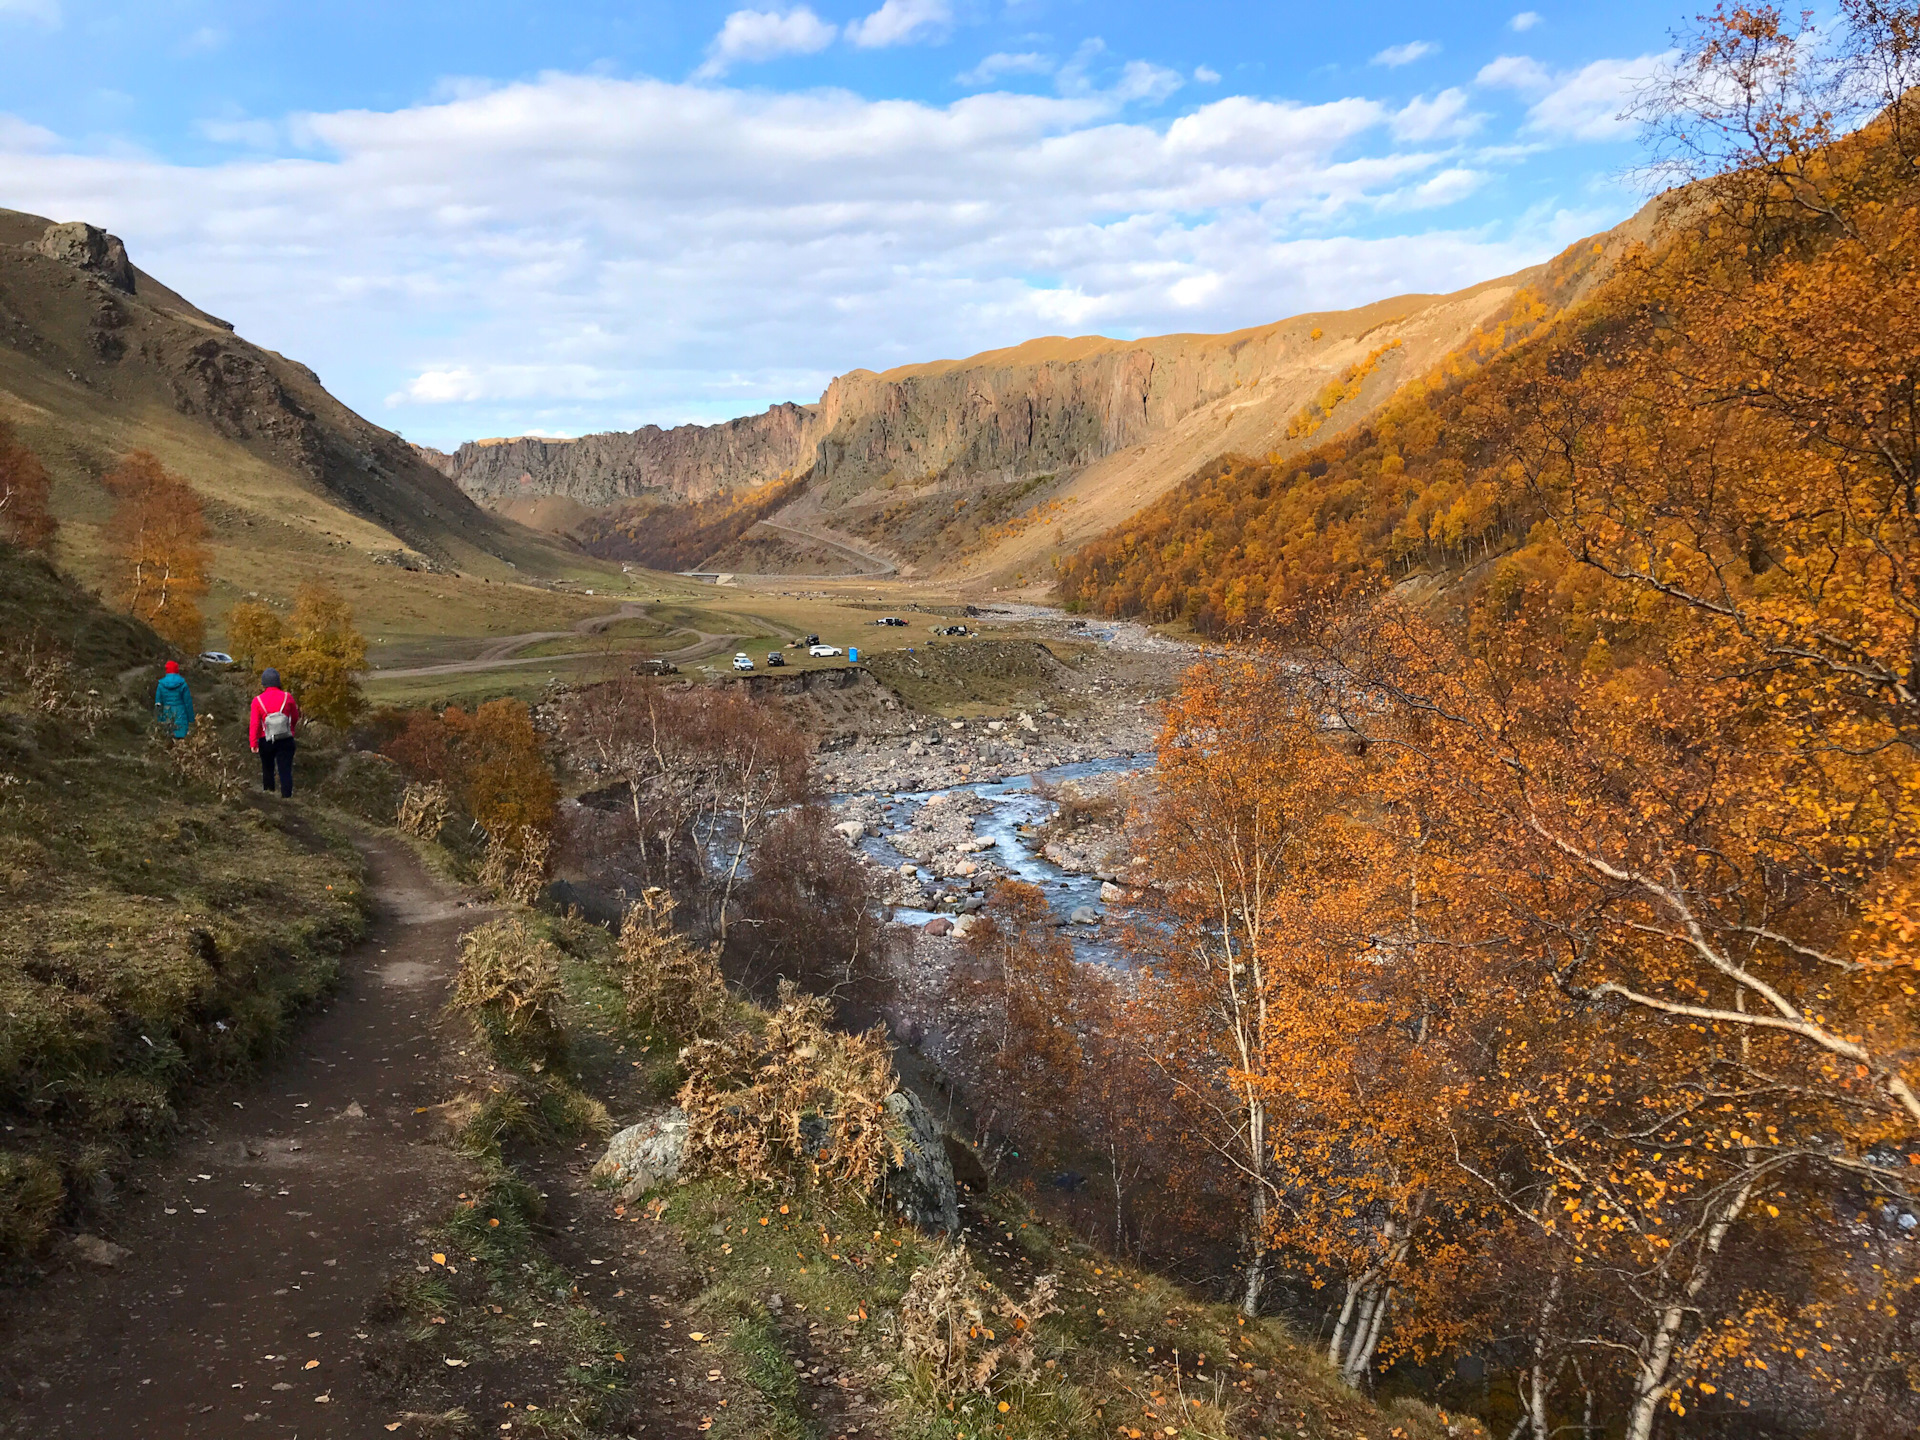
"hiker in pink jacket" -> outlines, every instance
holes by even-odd
[[[276,772],[282,798],[291,798],[293,791],[293,762],[296,744],[295,737],[300,717],[299,707],[291,694],[282,688],[278,671],[270,666],[262,673],[262,689],[252,702],[250,714],[250,746],[260,756],[264,791],[271,792],[275,787]]]

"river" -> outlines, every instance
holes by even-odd
[[[997,781],[971,783],[935,790],[884,792],[853,792],[835,797],[836,801],[863,798],[878,800],[885,806],[879,834],[866,836],[859,845],[875,862],[895,870],[904,863],[917,863],[894,847],[891,838],[910,828],[915,815],[935,796],[969,794],[989,803],[991,808],[972,819],[974,836],[995,842],[991,850],[981,854],[1013,878],[1043,889],[1058,920],[1064,924],[1075,910],[1085,906],[1104,913],[1099,897],[1102,881],[1094,875],[1067,872],[1028,846],[1020,827],[1040,825],[1050,819],[1058,806],[1035,792],[1034,775],[1024,774]],[[1049,786],[1102,774],[1133,773],[1151,768],[1153,755],[1145,751],[1062,765],[1036,773]],[[1107,926],[1069,925],[1080,958],[1115,964],[1119,958]],[[894,906],[890,913],[896,924],[923,925],[941,912]]]

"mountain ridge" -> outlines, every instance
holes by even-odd
[[[1366,419],[1403,383],[1425,373],[1476,336],[1511,323],[1516,305],[1560,309],[1585,292],[1649,223],[1645,210],[1612,230],[1581,241],[1551,261],[1444,294],[1407,294],[1344,311],[1315,311],[1219,334],[1188,331],[1130,340],[1101,336],[1045,336],[971,355],[837,375],[813,404],[787,403],[716,425],[601,433],[572,439],[516,437],[463,444],[440,468],[483,504],[533,520],[544,514],[600,554],[648,563],[647,530],[665,506],[710,502],[774,483],[796,482],[794,498],[758,522],[740,505],[743,528],[702,562],[701,568],[742,573],[805,573],[824,547],[877,550],[909,578],[941,578],[980,588],[1037,584],[1053,558],[1131,518],[1224,453],[1288,453],[1310,438],[1289,430],[1329,387],[1341,388],[1337,430]],[[572,503],[542,510],[535,503],[550,497]]]

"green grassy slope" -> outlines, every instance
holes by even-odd
[[[57,1220],[84,1221],[96,1185],[127,1153],[167,1132],[183,1087],[243,1069],[274,1047],[291,1015],[330,986],[337,953],[363,926],[359,859],[344,842],[301,811],[265,805],[244,792],[226,801],[154,740],[150,697],[165,647],[144,627],[109,612],[41,561],[0,545],[0,1263],[0,1268],[33,1255]],[[243,693],[197,674],[193,687],[234,771],[244,775]]]

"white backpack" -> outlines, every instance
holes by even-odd
[[[283,690],[283,698],[279,709],[265,714],[262,722],[262,737],[264,741],[278,741],[291,738],[293,731],[293,722],[291,717],[286,711],[286,706],[290,699]]]

